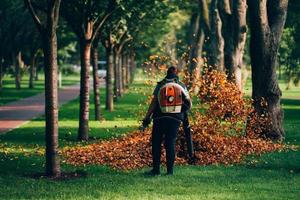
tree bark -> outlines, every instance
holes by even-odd
[[[246,0],[238,0],[231,4],[229,0],[221,0],[219,4],[219,10],[222,22],[222,31],[224,38],[225,42],[224,51],[224,59],[225,67],[228,73],[228,79],[232,81],[236,84],[240,91],[242,90],[242,74],[243,60],[244,50],[246,39],[246,33],[247,29],[246,22],[246,17],[247,5]]]
[[[277,57],[278,50],[285,21],[287,12],[288,0],[248,0],[248,3],[250,15],[251,41],[250,42],[250,51],[252,70],[252,82],[253,88],[252,97],[254,101],[254,106],[257,113],[267,115],[271,121],[266,127],[262,127],[264,131],[263,131],[262,136],[275,140],[280,140],[284,139],[284,132],[282,124],[283,116],[283,112],[280,105],[281,91],[279,87],[276,73]],[[266,107],[261,107],[261,102],[262,98],[266,101],[267,105]]]
[[[196,71],[197,67],[201,67],[201,61],[202,51],[204,43],[205,35],[203,28],[200,28],[203,26],[203,22],[201,22],[201,17],[197,17],[196,20],[197,25],[193,25],[195,19],[192,19],[195,17],[192,17],[191,22],[191,29],[194,28],[194,30],[192,30],[193,33],[190,39],[190,43],[189,60],[189,68],[188,68],[190,76],[190,82],[191,84],[195,81],[193,80],[199,76],[198,72],[201,70],[197,69]]]
[[[30,89],[34,88],[34,76],[36,73],[36,66],[35,66],[37,54],[38,54],[38,51],[33,52],[35,51],[31,52],[30,65],[30,72],[29,76],[30,74],[29,81],[29,88],[32,88]]]
[[[202,59],[202,52],[206,34],[206,37],[209,31],[209,12],[206,0],[200,0],[198,1],[199,9],[199,13],[197,14],[193,14],[191,20],[189,42],[190,40],[189,48],[190,46],[189,59],[189,73],[194,76],[190,76],[190,82],[193,83],[194,78],[198,78],[200,70],[201,65],[203,64]]]
[[[124,90],[123,85],[123,77],[122,62],[122,53],[119,54],[119,59],[118,63],[119,67],[118,66],[119,70],[119,76],[120,74],[119,81],[119,93],[121,98],[123,95]]]
[[[58,99],[57,76],[58,67],[57,64],[57,40],[56,33],[53,28],[49,27],[47,33],[41,37],[43,37],[43,43],[44,61],[45,67],[44,65],[45,75],[45,105],[46,127],[46,174],[50,176],[59,176],[61,172],[60,171],[60,167],[58,149]]]
[[[3,67],[2,58],[0,55],[0,93],[3,87]]]
[[[95,120],[101,121],[101,116],[100,91],[99,84],[100,84],[99,80],[98,71],[98,44],[95,44],[95,41],[94,41],[92,49],[91,58],[92,58],[93,74],[93,83],[94,97],[95,115]]]
[[[36,66],[34,78],[35,81],[38,81],[39,79],[39,73],[38,75],[39,71],[39,67],[37,66]]]
[[[127,88],[129,87],[131,76],[130,78],[131,73],[130,68],[130,57],[127,53],[126,58],[126,82]]]
[[[79,121],[78,136],[78,140],[82,141],[82,140],[86,141],[90,138],[88,137],[89,127],[88,123],[89,121],[89,99],[90,83],[89,79],[90,73],[90,66],[91,46],[91,42],[85,39],[86,38],[81,38],[80,41],[80,57],[81,61],[80,86],[80,106]]]
[[[211,67],[220,71],[224,71],[224,40],[222,34],[222,23],[219,12],[218,7],[218,1],[216,0],[212,0],[210,6],[210,27],[209,48],[209,53],[208,60],[209,64]]]
[[[110,111],[110,112],[114,110],[113,94],[114,94],[113,88],[113,84],[112,80],[113,76],[113,71],[114,63],[113,65],[114,59],[113,50],[110,44],[106,46],[106,56],[107,66],[106,83],[106,110]]]
[[[119,71],[119,67],[118,63],[119,57],[115,51],[114,54],[114,64],[113,62],[114,68],[114,100],[117,101],[120,96],[119,85],[119,80],[120,82],[119,76],[120,78]]]
[[[114,92],[115,100],[119,100],[117,99],[122,96],[122,75],[121,60],[120,53],[116,51],[114,53],[114,67],[115,71],[114,84]]]
[[[135,70],[136,70],[136,67],[135,54],[133,51],[130,56],[131,58],[130,59],[131,63],[130,61],[131,64],[130,69],[130,74],[131,72],[130,77],[130,83],[133,83]]]
[[[20,50],[16,55],[15,60],[16,58],[15,67],[15,83],[16,89],[21,89],[21,76],[20,71],[22,67],[23,63],[21,55],[21,54]]]
[[[194,58],[193,53],[195,53],[195,51],[193,50],[195,47],[196,40],[196,36],[198,32],[199,28],[199,17],[198,13],[193,13],[190,20],[189,35],[189,47],[188,45],[189,51],[189,56],[188,63],[187,63],[189,67],[188,68],[190,74],[192,74],[194,69],[195,68],[193,63],[195,62],[193,58]]]
[[[122,54],[122,88],[123,92],[125,92],[127,87],[126,78],[127,74],[126,65],[126,55],[124,54]]]

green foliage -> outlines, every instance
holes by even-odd
[[[13,64],[13,60],[12,55],[16,55],[18,51],[24,52],[23,57],[24,61],[28,63],[29,61],[30,52],[35,48],[36,48],[40,45],[39,41],[39,37],[29,14],[24,7],[22,0],[11,1],[5,0],[1,1],[0,8],[0,24],[1,22],[0,31],[0,59],[2,63],[4,60],[4,66],[8,67]]]
[[[286,24],[286,28],[284,29],[280,46],[279,53],[279,58],[280,70],[283,70],[287,81],[289,83],[287,89],[289,88],[291,82],[294,82],[295,86],[299,84],[300,76],[300,48],[299,50],[300,42],[300,38],[299,34],[300,28],[300,16],[299,12],[300,6],[300,2],[293,0],[289,2],[288,14]]]

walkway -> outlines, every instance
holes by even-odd
[[[19,100],[19,101],[12,102],[2,106],[0,106],[0,134],[2,134],[19,127],[25,123],[35,118],[44,114],[45,108],[44,104],[45,100],[44,92],[37,95]],[[78,97],[79,93],[79,85],[74,85],[72,86],[68,86],[63,89],[59,90],[58,94],[59,100],[59,106],[65,103]]]

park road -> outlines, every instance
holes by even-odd
[[[3,134],[9,131],[19,127],[29,121],[35,118],[44,114],[45,110],[45,95],[46,94],[42,93],[37,95],[6,104],[7,105],[0,106],[0,134]],[[79,93],[79,84],[77,85],[67,86],[62,89],[61,88],[58,92],[59,106],[72,100],[78,97]]]

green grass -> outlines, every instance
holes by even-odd
[[[27,176],[31,174],[44,171],[44,158],[40,156],[26,156],[20,152],[20,146],[24,150],[33,151],[36,147],[44,145],[44,118],[40,117],[23,126],[0,137],[0,145],[10,148],[7,153],[0,153],[0,199],[171,199],[238,199],[300,199],[300,151],[292,152],[282,152],[266,154],[260,157],[247,158],[251,161],[256,160],[257,162],[246,162],[239,165],[227,166],[176,166],[174,176],[147,177],[142,174],[148,169],[136,170],[127,172],[113,170],[105,166],[96,166],[74,167],[66,164],[62,164],[63,171],[71,171],[80,170],[87,173],[87,177],[70,180],[54,181],[43,179],[36,180]],[[135,84],[129,93],[117,102],[114,113],[104,112],[105,122],[90,121],[90,135],[99,139],[107,139],[124,134],[129,131],[137,128],[139,117],[135,113],[140,110],[139,101],[145,98],[140,91],[132,89],[139,87],[143,89],[143,85]],[[75,145],[78,123],[78,99],[63,106],[60,111],[60,146]],[[300,145],[300,127],[299,123],[300,107],[300,99],[295,99],[300,93],[288,96],[282,101],[285,112],[284,126],[286,131],[286,142]],[[91,104],[90,118],[93,119],[93,104]],[[104,91],[102,91],[102,102],[104,102]]]
[[[39,74],[39,80],[34,82],[34,88],[32,89],[28,88],[29,76],[25,74],[22,78],[21,85],[21,89],[19,90],[15,88],[15,82],[14,78],[8,75],[4,76],[3,83],[3,87],[1,91],[0,92],[0,105],[2,105],[6,104],[10,102],[19,100],[23,98],[29,97],[42,92],[44,91],[44,78],[43,74]],[[71,75],[69,76],[63,76],[63,78],[62,85],[65,86],[74,84],[79,83],[79,76],[77,75]]]

